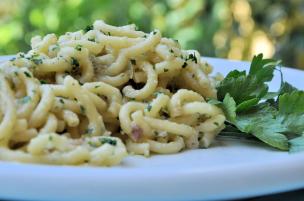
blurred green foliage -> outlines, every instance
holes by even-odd
[[[179,40],[183,47],[189,49],[197,49],[205,56],[213,56],[234,59],[250,60],[254,54],[262,52],[268,57],[274,57],[278,59],[282,59],[284,64],[288,66],[295,66],[304,69],[304,0],[278,1],[273,0],[263,1],[237,0],[154,0],[54,0],[47,1],[41,0],[0,0],[0,54],[14,54],[20,51],[26,51],[30,48],[29,43],[31,37],[38,34],[43,35],[53,32],[59,35],[67,31],[75,31],[83,28],[97,19],[102,19],[111,25],[123,25],[131,22],[136,24],[141,29],[147,32],[156,28],[161,30],[164,36],[172,37]]]

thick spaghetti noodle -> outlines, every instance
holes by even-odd
[[[216,98],[215,85],[218,79],[210,76],[212,69],[210,65],[202,60],[198,52],[190,50],[186,51],[181,49],[177,41],[162,37],[160,32],[156,30],[148,34],[136,30],[134,24],[120,27],[111,26],[101,21],[96,21],[93,26],[81,31],[66,34],[57,38],[53,33],[43,37],[37,36],[32,39],[32,49],[27,53],[18,53],[16,57],[0,65],[0,121],[0,159],[25,162],[59,164],[79,164],[104,165],[109,166],[119,164],[128,152],[148,156],[152,153],[167,154],[178,152],[182,150],[209,146],[215,136],[223,129],[225,118],[221,110],[215,106],[207,103],[204,98]]]

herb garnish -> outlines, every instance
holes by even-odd
[[[249,134],[272,147],[282,150],[297,151],[304,150],[304,92],[297,89],[286,82],[282,82],[278,92],[268,92],[268,87],[267,82],[272,80],[274,71],[280,62],[270,59],[263,59],[263,55],[259,54],[253,58],[248,75],[245,71],[232,70],[217,87],[217,94],[219,101],[212,100],[208,102],[221,106],[227,119],[226,128],[221,134],[226,135],[234,135],[247,137]]]
[[[106,144],[106,143],[111,145],[116,146],[117,142],[115,139],[108,138],[102,137],[104,138],[99,138],[100,143],[102,144]]]
[[[75,57],[71,57],[72,72],[73,73],[78,73],[80,65],[79,62]]]
[[[82,114],[85,114],[86,109],[85,108],[83,105],[80,105],[80,110]]]
[[[31,78],[32,77],[30,73],[26,71],[24,71],[24,73],[27,77]]]
[[[82,45],[78,44],[75,46],[75,48],[77,51],[81,51],[82,49]]]
[[[185,60],[191,60],[195,62],[196,63],[197,63],[197,59],[194,53],[192,54],[193,53],[189,54],[188,58]]]

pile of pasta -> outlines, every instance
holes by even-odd
[[[118,27],[111,26],[98,19],[91,27],[75,32],[69,32],[57,38],[55,34],[49,34],[44,37],[38,36],[31,39],[31,50],[26,53],[18,53],[12,60],[0,64],[0,159],[21,162],[74,165],[84,164],[107,166],[119,164],[128,153],[137,154],[148,156],[152,153],[159,154],[169,154],[178,152],[185,149],[192,149],[202,147],[208,147],[216,135],[223,129],[225,118],[220,108],[206,102],[207,97],[216,99],[216,91],[215,87],[221,76],[209,76],[213,69],[209,64],[202,60],[198,52],[192,50],[186,51],[181,49],[178,41],[162,37],[160,32],[156,30],[148,34],[137,30],[135,24]]]

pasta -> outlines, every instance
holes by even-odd
[[[206,102],[207,98],[216,98],[215,84],[220,80],[220,76],[211,77],[212,67],[202,59],[197,51],[187,50],[182,50],[178,41],[162,37],[160,32],[156,30],[148,34],[137,30],[134,24],[119,27],[111,26],[99,20],[85,30],[68,33],[57,38],[55,34],[49,34],[44,37],[37,36],[31,39],[31,50],[26,53],[18,53],[15,58],[0,64],[0,160],[25,162],[70,165],[79,165],[84,164],[93,165],[110,166],[119,164],[128,153],[137,154],[148,156],[152,154],[169,154],[176,153],[184,149],[191,149],[209,146],[214,138],[224,127],[225,117],[221,109]]]

